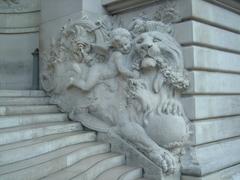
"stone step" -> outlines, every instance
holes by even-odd
[[[120,166],[108,170],[104,172],[95,179],[98,180],[134,180],[142,177],[142,169],[140,168],[125,166]]]
[[[18,126],[33,124],[40,123],[55,122],[59,122],[66,121],[67,119],[67,114],[63,113],[58,113],[54,114],[37,114],[31,115],[33,114],[26,115],[4,116],[0,116],[0,128],[6,128]]]
[[[49,113],[55,113],[59,112],[58,107],[55,105],[28,105],[24,106],[0,106],[0,116],[14,115],[31,114]]]
[[[123,155],[116,155],[114,156],[109,158],[101,161],[97,163],[95,163],[95,165],[91,167],[82,173],[74,177],[72,180],[77,180],[90,179],[94,179],[102,173],[108,169],[110,169],[124,164],[125,162],[125,156]]]
[[[38,96],[39,97],[46,96],[45,92],[41,90],[0,90],[0,97],[30,97],[28,96],[33,97],[34,95],[34,97]]]
[[[9,144],[9,143],[13,143],[25,140],[29,140],[35,138],[53,134],[68,132],[80,130],[82,130],[82,125],[78,122],[55,122],[53,123],[46,123],[36,124],[24,126],[8,128],[0,129],[0,145]]]
[[[0,146],[0,154],[3,151],[9,150],[22,147],[31,145],[44,142],[47,140],[52,140],[58,138],[64,137],[72,134],[75,132],[82,132],[80,131],[75,131],[71,132],[61,133],[49,135],[41,137],[35,138],[28,140],[26,140],[14,143],[3,145]]]
[[[43,179],[46,180],[61,180],[72,179],[77,180],[75,179],[83,180],[87,180],[94,179],[100,174],[106,170],[117,166],[123,165],[125,162],[125,158],[123,155],[119,155],[112,153],[108,153],[104,154],[101,154],[84,159],[75,164],[74,165],[63,170],[55,173]]]
[[[44,105],[49,104],[49,102],[50,98],[48,97],[0,97],[0,106],[7,105]]]
[[[239,175],[240,169],[240,164],[237,164],[239,165],[229,167],[229,168],[224,169],[208,175],[202,177],[188,176],[182,175],[181,180],[239,180],[240,178],[240,173]]]
[[[61,172],[61,170],[68,167],[81,160],[90,156],[94,156],[97,154],[105,153],[109,152],[110,148],[109,144],[105,144],[93,142],[91,143],[83,143],[76,145],[70,146],[56,151],[39,156],[35,158],[30,159],[5,166],[1,167],[0,170],[1,175],[1,179],[8,180],[16,179],[20,180],[24,180],[29,179],[33,180],[45,177],[56,172]],[[9,169],[13,170],[10,173]],[[41,169],[41,171],[38,170]]]
[[[91,142],[96,140],[96,134],[93,132],[82,132],[78,131],[80,132],[75,132],[64,137],[48,140],[47,138],[45,142],[44,142],[22,147],[4,151],[3,150],[0,154],[0,166],[30,158],[38,156],[42,154],[50,152],[67,146],[85,142]]]
[[[213,143],[205,144],[199,146],[195,146],[191,148],[191,151],[187,154],[191,154],[192,158],[191,161],[182,161],[182,170],[183,174],[191,176],[205,176],[209,174],[215,173],[223,169],[236,165],[240,163],[240,158],[239,154],[240,150],[240,137],[236,137],[234,138],[230,138],[222,141],[218,141]]]

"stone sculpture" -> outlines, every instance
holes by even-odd
[[[129,143],[133,144],[137,149],[162,169],[162,173],[167,176],[176,172],[180,156],[184,147],[187,143],[189,136],[190,124],[184,113],[182,106],[178,99],[181,90],[187,88],[189,84],[184,70],[182,54],[179,45],[171,35],[170,26],[158,21],[136,18],[130,26],[129,30],[122,28],[110,29],[100,22],[94,23],[85,17],[77,22],[70,22],[62,29],[57,38],[53,42],[49,51],[42,57],[43,67],[41,78],[42,85],[47,92],[51,95],[53,99],[65,111],[70,112],[70,118],[76,121],[80,121],[85,126],[96,131],[119,135]]]

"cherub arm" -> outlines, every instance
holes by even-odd
[[[123,60],[123,55],[119,52],[114,52],[113,57],[113,59],[119,72],[124,75],[128,77],[133,77],[135,78],[139,76],[139,74],[135,72],[133,72],[126,68],[123,64],[124,58]]]

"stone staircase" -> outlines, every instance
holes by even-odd
[[[125,156],[111,152],[110,144],[99,142],[96,141],[96,133],[92,131],[84,131],[80,123],[69,121],[66,114],[59,112],[57,106],[49,104],[49,99],[43,91],[17,90],[0,90],[0,180],[34,180],[32,179],[64,180],[72,179],[77,180],[133,180],[142,179],[143,173],[141,168],[131,167],[125,165]]]

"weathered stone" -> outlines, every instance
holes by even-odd
[[[38,33],[29,33],[27,34],[0,34],[1,43],[0,44],[0,55],[1,53],[0,62],[0,77],[1,75],[0,84],[0,89],[15,89],[19,90],[24,89],[31,89],[32,83],[32,70],[33,58],[31,54],[38,46],[39,41],[38,37]]]
[[[108,168],[110,167],[115,167],[117,165],[124,163],[123,158],[123,156],[121,156],[111,153],[103,153],[105,154],[100,154],[86,158],[75,164],[71,167],[69,166],[68,168],[64,169],[60,172],[55,173],[50,175],[46,178],[43,179],[46,180],[57,179],[61,180],[70,179],[80,174],[88,174],[83,172],[86,171],[90,170],[92,174],[93,175],[97,176],[100,174],[101,176],[101,171],[99,172],[100,169],[104,169],[104,163],[109,163]],[[97,167],[96,168],[96,164],[102,164],[98,166],[102,166],[101,168]],[[111,173],[112,169],[110,168],[109,170]],[[118,161],[118,163],[116,159],[120,160]]]
[[[41,9],[43,10],[41,14],[41,23],[45,23],[50,21],[57,20],[55,19],[66,17],[72,14],[78,13],[82,11],[83,11],[96,14],[97,15],[105,13],[105,12],[101,5],[101,1],[89,0],[67,0],[69,1],[62,0],[58,0],[57,4],[55,0],[42,0],[41,3]],[[94,3],[94,7],[93,5]]]
[[[98,175],[102,174],[104,172],[108,169],[114,168],[115,167],[120,166],[124,164],[125,159],[124,155],[120,155],[112,154],[112,157],[104,159],[98,163],[96,163],[92,166],[84,171],[81,172],[80,170],[84,168],[82,167],[85,167],[86,161],[84,162],[80,162],[77,164],[76,164],[68,169],[65,170],[68,171],[72,172],[74,168],[75,169],[77,170],[73,171],[76,173],[74,177],[71,176],[74,174],[70,173],[67,173],[66,176],[68,176],[72,177],[73,180],[84,179],[97,179]]]
[[[200,46],[215,48],[228,51],[239,53],[240,49],[238,45],[240,42],[240,34],[235,33],[215,27],[202,23],[195,21],[190,20],[180,23],[176,24],[175,27],[178,31],[175,31],[176,37],[179,42],[184,45],[202,45]]]
[[[62,171],[66,168],[75,164],[75,163],[84,159],[87,159],[92,156],[102,156],[102,152],[104,155],[109,157],[110,153],[108,153],[110,149],[108,144],[102,144],[94,142],[87,143],[82,143],[61,148],[54,151],[43,154],[36,157],[21,161],[17,162],[13,164],[2,166],[1,171],[2,175],[0,176],[5,179],[16,179],[22,180],[27,179],[43,178],[50,175],[50,177],[54,176],[54,175],[59,173],[61,178],[66,177],[62,175]],[[90,164],[84,164],[86,168],[93,164],[89,163],[91,162],[87,162]],[[96,161],[92,163],[97,163]],[[41,169],[41,171],[38,170]]]
[[[240,166],[240,165],[235,165],[237,166],[233,166],[219,171],[202,177],[185,176],[182,176],[182,180],[211,180],[224,179],[228,179],[239,180],[237,179],[233,179],[235,176],[236,178],[238,174],[239,176]]]
[[[40,114],[34,115],[25,115],[19,116],[21,115],[15,116],[11,116],[3,117],[5,116],[0,116],[0,128],[6,128],[18,126],[23,125],[28,125],[36,123],[59,122],[66,121],[67,119],[67,118],[66,114],[60,113],[56,114],[46,114],[38,115]]]
[[[46,176],[51,175],[55,173],[60,173],[69,167],[75,165],[79,161],[86,160],[90,156],[95,157],[96,154],[105,153],[105,156],[111,157],[112,153],[107,153],[109,150],[109,145],[105,144],[101,144],[93,142],[89,143],[83,143],[62,148],[65,150],[65,154],[61,149],[54,151],[56,155],[52,152],[44,154],[34,158],[14,163],[14,165],[8,167],[14,168],[14,167],[22,165],[25,166],[25,169],[21,168],[17,171],[1,175],[2,178],[7,179],[14,179],[18,178],[19,180],[23,180],[27,178],[33,179],[38,178],[47,179]],[[92,162],[85,161],[85,165],[81,167],[85,170],[90,166]],[[66,173],[64,177],[63,175],[58,179],[64,178],[66,179],[72,176]],[[42,161],[42,163],[34,163],[33,160]],[[6,166],[2,166],[5,168]],[[78,147],[78,149],[75,148]],[[41,169],[41,171],[38,170]]]
[[[239,132],[240,126],[240,120],[239,122],[240,117],[238,116],[233,116],[229,117],[226,117],[213,119],[209,119],[201,120],[193,122],[192,127],[193,125],[194,131],[194,137],[192,141],[193,144],[196,145],[201,144],[218,141],[219,140],[226,139],[238,136],[240,135],[240,130]]]
[[[198,71],[193,71],[189,73],[190,84],[191,84],[187,91],[186,90],[186,94],[240,94],[240,84],[235,82],[240,82],[240,74],[231,74],[214,72]]]
[[[21,105],[17,106],[13,106],[9,105],[11,106],[0,106],[0,117],[6,115],[18,115],[35,114],[53,113],[56,113],[60,111],[56,105],[37,105],[31,106],[33,105],[27,105],[23,106]]]
[[[182,100],[184,107],[185,107],[187,116],[192,120],[200,119],[204,119],[212,117],[230,116],[235,115],[239,115],[240,113],[239,104],[240,106],[240,96],[236,95],[220,95],[216,96],[212,95],[195,95],[191,97],[186,97],[182,98]],[[189,108],[187,107],[191,107],[191,109]]]
[[[16,28],[20,30],[22,27],[22,29],[27,28],[32,28],[34,27],[39,28],[40,20],[40,12],[38,11],[34,12],[32,12],[21,14],[11,13],[13,14],[7,13],[9,14],[0,14],[0,31],[3,29],[9,29],[10,32],[11,30]],[[17,33],[16,29],[15,32]]]
[[[142,177],[142,173],[143,173],[141,168],[132,167],[124,166],[118,166],[120,167],[113,168],[107,171],[106,171],[99,176],[96,180],[102,180],[118,178],[124,179],[128,180],[126,179],[137,179]]]
[[[0,97],[5,97],[3,96],[10,97],[16,97],[21,96],[26,97],[24,96],[31,97],[33,96],[36,97],[46,96],[45,92],[41,90],[0,90]]]
[[[68,136],[58,138],[40,143],[31,145],[26,147],[27,146],[16,148],[18,149],[13,149],[1,152],[0,165],[4,165],[22,160],[23,160],[37,156],[58,149],[71,145],[87,142],[94,141],[97,135],[93,132],[81,132],[83,133],[78,132],[78,133],[75,132],[71,134],[68,134]]]
[[[239,163],[240,161],[239,153],[240,149],[240,141],[239,137],[235,137],[237,138],[228,139],[224,141],[221,141],[200,146],[192,147],[191,152],[188,152],[191,160],[183,163],[183,174],[185,174],[195,176],[202,176],[215,172],[222,170],[222,169],[230,167]]]
[[[50,98],[48,97],[32,97],[28,98],[24,97],[0,97],[0,104],[1,106],[16,105],[44,105],[49,104],[49,102]]]
[[[185,68],[192,70],[216,71],[234,73],[240,73],[240,63],[239,58],[240,60],[240,55],[238,54],[221,51],[197,46],[185,46],[187,47],[183,47],[183,52]]]
[[[184,19],[194,19],[202,21],[205,23],[209,23],[215,26],[228,29],[233,31],[240,32],[240,25],[239,27],[240,22],[239,15],[233,12],[227,10],[223,8],[203,0],[183,0],[179,1],[177,0],[176,9],[179,13],[183,20]]]
[[[34,138],[40,137],[57,133],[71,132],[72,131],[82,130],[82,126],[78,123],[70,123],[64,122],[66,123],[61,122],[57,122],[59,123],[45,123],[30,125],[26,126],[22,126],[11,128],[6,128],[2,130],[1,131],[1,137],[0,144],[2,145],[10,143],[13,143]]]
[[[128,10],[144,6],[148,5],[152,3],[157,2],[157,0],[133,0],[129,1],[113,0],[102,0],[102,4],[106,9],[109,13],[114,14],[120,13]]]

